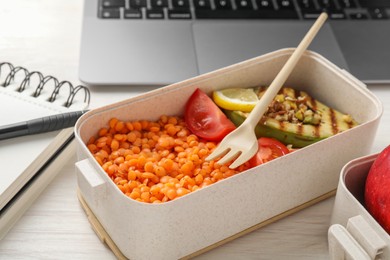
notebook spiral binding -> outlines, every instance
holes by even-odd
[[[30,86],[30,82],[33,76],[38,79],[38,83],[32,95],[34,97],[40,96],[42,90],[47,86],[49,82],[53,82],[54,86],[54,89],[50,95],[48,101],[53,102],[55,101],[61,89],[65,87],[69,87],[69,94],[67,100],[64,105],[66,107],[70,107],[72,104],[76,95],[80,92],[84,91],[84,100],[88,105],[90,102],[90,92],[88,88],[82,85],[73,86],[71,82],[67,81],[59,81],[56,77],[50,76],[44,76],[40,71],[35,71],[29,72],[26,68],[19,66],[15,66],[9,62],[2,62],[0,65],[0,78],[1,76],[3,66],[8,68],[8,73],[5,77],[5,82],[0,86],[5,87],[11,84],[14,80],[17,73],[24,73],[24,77],[22,81],[16,91],[23,92],[26,88]]]

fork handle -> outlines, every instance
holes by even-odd
[[[294,68],[302,55],[318,32],[328,17],[326,13],[322,13],[317,19],[290,57],[267,89],[261,98],[257,103],[247,118],[244,122],[244,124],[250,124],[254,129],[266,111],[269,105],[277,94],[282,86],[283,85]]]

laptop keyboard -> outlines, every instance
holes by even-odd
[[[98,17],[104,19],[316,19],[321,12],[326,11],[331,19],[337,20],[348,19],[389,19],[390,15],[390,0],[99,0]]]

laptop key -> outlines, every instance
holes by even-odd
[[[368,19],[368,15],[366,13],[362,12],[352,12],[354,13],[350,13],[349,16],[352,19],[363,20]]]
[[[102,3],[102,7],[105,8],[125,7],[125,0],[103,0]]]
[[[131,8],[138,9],[144,7],[146,7],[146,0],[130,0],[129,3]]]
[[[360,0],[358,1],[362,7],[372,7],[370,8],[382,7],[384,8],[389,7],[390,9],[390,1],[388,0]]]
[[[329,13],[328,14],[329,18],[333,20],[340,20],[345,19],[347,18],[344,12],[342,11],[334,11]]]
[[[191,19],[191,13],[189,9],[185,10],[168,10],[168,18],[171,19]]]
[[[370,14],[373,19],[388,19],[388,17],[385,10],[381,8],[373,8],[375,9],[370,9],[368,10]]]
[[[251,10],[247,9],[235,10],[206,10],[198,9],[200,10],[195,10],[195,14],[196,18],[201,19],[298,19],[298,15],[295,11],[287,10],[278,10],[280,11],[272,10]]]
[[[153,10],[154,9],[168,7],[168,0],[151,0],[151,5]]]
[[[230,1],[231,0],[215,0],[215,3],[216,9],[232,9],[232,5]]]
[[[251,1],[249,0],[235,0],[235,3],[237,7],[237,9],[253,9],[253,6]]]
[[[194,0],[194,4],[196,9],[211,9],[211,5],[210,0]]]
[[[356,3],[352,0],[339,0],[338,2],[342,9],[343,8],[356,8]]]
[[[321,13],[322,12],[316,9],[310,9],[302,11],[302,15],[303,19],[317,19]]]
[[[124,11],[124,18],[127,19],[142,19],[142,11],[138,9],[128,9]]]
[[[119,8],[112,8],[108,9],[109,8],[101,10],[100,15],[101,18],[106,19],[113,19],[120,18],[120,12]]]
[[[303,9],[309,10],[311,9],[315,9],[314,1],[312,0],[297,0],[297,2],[300,8]]]
[[[189,8],[190,4],[189,6],[189,1],[187,0],[172,0],[172,6],[175,8]]]
[[[332,10],[336,9],[336,6],[333,0],[318,0],[318,3],[321,9]]]
[[[279,9],[289,9],[294,10],[295,8],[293,3],[292,0],[277,0],[277,3],[279,7]]]
[[[164,19],[164,13],[162,9],[158,9],[156,10],[146,10],[146,18],[151,19]]]
[[[335,20],[340,20],[345,19],[347,18],[346,14],[342,11],[336,10],[326,10],[326,8],[323,10],[312,9],[303,11],[302,14],[303,19],[317,19],[321,12],[325,10],[328,14],[329,18]]]
[[[272,1],[273,0],[256,0],[256,3],[259,10],[268,9],[273,9],[271,10],[275,9],[274,5]]]

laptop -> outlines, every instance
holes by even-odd
[[[283,48],[296,47],[320,13],[325,10],[330,17],[308,49],[319,53],[340,67],[347,70],[356,77],[368,84],[390,83],[390,0],[84,0],[84,6],[79,69],[80,80],[89,85],[161,86],[177,82],[273,51]]]

